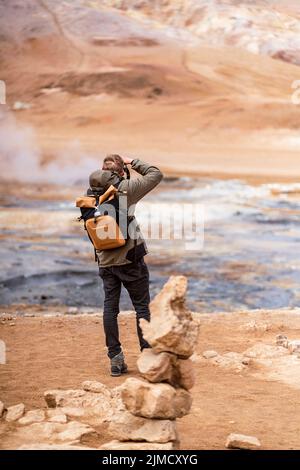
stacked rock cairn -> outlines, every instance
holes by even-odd
[[[137,362],[138,368],[142,378],[128,378],[121,387],[121,397],[124,405],[124,409],[115,414],[110,423],[109,430],[115,440],[104,445],[101,449],[124,449],[167,450],[178,449],[180,445],[179,438],[176,427],[176,419],[185,416],[190,412],[192,401],[190,390],[194,384],[193,364],[189,358],[193,353],[197,343],[199,327],[199,322],[194,320],[191,313],[185,305],[185,300],[187,285],[187,279],[182,276],[172,276],[151,304],[151,321],[141,320],[140,324],[145,338],[151,344],[151,349],[144,349]]]

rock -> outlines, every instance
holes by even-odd
[[[98,450],[95,448],[91,448],[83,446],[79,446],[63,444],[52,444],[34,443],[36,444],[23,445],[16,450],[71,450],[69,451],[77,450],[81,450],[79,451],[86,450]]]
[[[157,353],[152,349],[144,349],[138,359],[137,363],[138,369],[142,376],[151,382],[161,382],[165,381],[172,382],[173,374],[174,363],[177,357],[172,354],[164,352]]]
[[[230,449],[235,449],[254,450],[258,449],[261,447],[261,443],[259,441],[256,437],[248,436],[240,434],[230,434],[227,439],[225,446]]]
[[[247,358],[261,359],[265,359],[283,356],[288,354],[288,352],[285,347],[280,346],[276,346],[262,343],[258,343],[244,352],[244,356],[249,357]]]
[[[115,415],[109,425],[109,431],[112,435],[112,436],[120,441],[142,441],[164,443],[171,441],[175,441],[177,439],[176,432],[176,422],[168,420],[147,419],[145,418],[135,416],[126,411]]]
[[[281,346],[287,348],[288,346],[288,340],[287,336],[280,334],[276,336],[276,344],[277,346]]]
[[[96,436],[97,434],[95,430],[89,426],[85,424],[74,421],[71,421],[65,425],[66,429],[58,433],[57,438],[58,441],[62,441],[65,442],[70,441],[72,442],[77,441],[81,441],[83,437],[92,436]]]
[[[31,104],[22,102],[21,101],[17,101],[13,103],[12,109],[15,111],[23,110],[27,110],[31,108],[32,107]]]
[[[74,421],[64,424],[50,422],[36,423],[26,426],[20,428],[16,431],[15,436],[16,438],[25,443],[50,443],[52,444],[58,442],[79,442],[84,438],[88,436],[95,436],[96,434],[95,430],[91,427],[85,424]]]
[[[84,417],[85,413],[85,411],[83,408],[77,407],[62,407],[61,409],[60,407],[60,412],[64,414],[69,418],[72,419],[76,419]]]
[[[288,341],[288,350],[290,353],[291,354],[296,354],[300,353],[300,340],[295,340],[291,341]]]
[[[192,361],[179,359],[177,362],[177,368],[178,376],[177,382],[179,386],[187,390],[190,390],[195,384],[195,372],[194,370]]]
[[[54,408],[60,406],[73,406],[75,407],[82,406],[84,395],[85,397],[85,391],[81,390],[69,390],[65,391],[59,390],[51,390],[44,393],[44,398],[49,408]],[[71,401],[72,405],[69,405]]]
[[[214,364],[225,369],[232,370],[239,373],[240,372],[246,367],[245,363],[248,363],[247,358],[245,358],[242,354],[233,352],[228,352],[230,353],[226,353],[223,355],[219,355],[216,357],[212,359],[213,365]]]
[[[173,442],[166,443],[162,443],[132,442],[120,442],[116,440],[113,440],[101,446],[99,449],[104,450],[161,450],[165,451],[169,450],[173,450],[176,448]]]
[[[107,398],[111,399],[111,393],[109,389],[103,384],[99,382],[95,381],[84,381],[82,385],[83,390],[95,393],[101,393],[107,396]]]
[[[78,313],[79,309],[76,307],[69,307],[67,311],[67,314],[72,315],[74,315]]]
[[[61,407],[66,408],[97,408],[97,413],[104,415],[109,414],[110,410],[112,406],[112,396],[110,390],[102,384],[101,391],[99,387],[97,393],[89,392],[82,390],[52,390],[45,392],[44,397],[49,408]]]
[[[122,387],[122,399],[126,407],[132,414],[148,418],[169,419],[173,419],[184,416],[189,413],[192,403],[192,399],[189,393],[185,390],[180,388],[175,389],[168,384],[151,384],[143,380],[133,378],[129,378],[124,383]]]
[[[4,402],[0,401],[0,419],[2,416],[5,408],[3,403]]]
[[[163,352],[157,353],[152,349],[144,349],[137,362],[138,368],[142,376],[150,382],[156,383],[161,382],[167,382],[175,386],[175,385],[186,389],[189,389],[193,387],[195,380],[191,361],[178,359],[174,354]]]
[[[208,351],[203,352],[203,354],[202,354],[205,359],[210,359],[214,358],[218,356],[218,353],[216,351],[210,350],[206,350]]]
[[[7,409],[7,413],[5,419],[6,421],[11,422],[19,420],[23,415],[25,411],[25,405],[22,403],[17,405],[12,406]]]
[[[61,423],[62,424],[67,423],[67,416],[64,414],[57,414],[48,419],[49,422],[57,423]]]
[[[25,416],[19,419],[18,423],[21,425],[29,425],[29,424],[41,422],[45,420],[45,411],[41,409],[37,409],[37,410],[28,411],[25,415]]]
[[[25,313],[24,316],[26,318],[31,318],[35,317],[35,314],[33,313]]]
[[[185,297],[187,286],[187,279],[183,276],[172,276],[150,305],[151,313],[151,319],[150,323],[143,319],[139,321],[145,338],[156,352],[170,352],[179,356],[186,358],[190,357],[193,353],[197,342],[199,326],[199,323],[194,320],[191,313],[185,306]]]

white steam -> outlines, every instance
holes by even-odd
[[[72,142],[68,142],[63,151],[56,153],[56,159],[48,163],[42,165],[40,151],[35,136],[34,130],[29,126],[17,123],[16,119],[12,113],[0,113],[0,173],[1,179],[10,180],[15,180],[25,182],[43,182],[59,184],[70,184],[88,178],[89,174],[100,166],[101,156],[95,156],[85,155],[81,148],[79,141],[74,139]]]

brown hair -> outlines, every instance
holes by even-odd
[[[103,162],[102,170],[108,170],[116,173],[121,176],[123,176],[124,172],[124,163],[122,158],[117,154],[111,154],[106,156]]]

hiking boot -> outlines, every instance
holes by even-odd
[[[128,368],[125,362],[124,361],[124,355],[122,351],[120,353],[112,358],[111,359],[111,376],[117,377],[122,375],[121,374],[127,373],[128,369]]]

